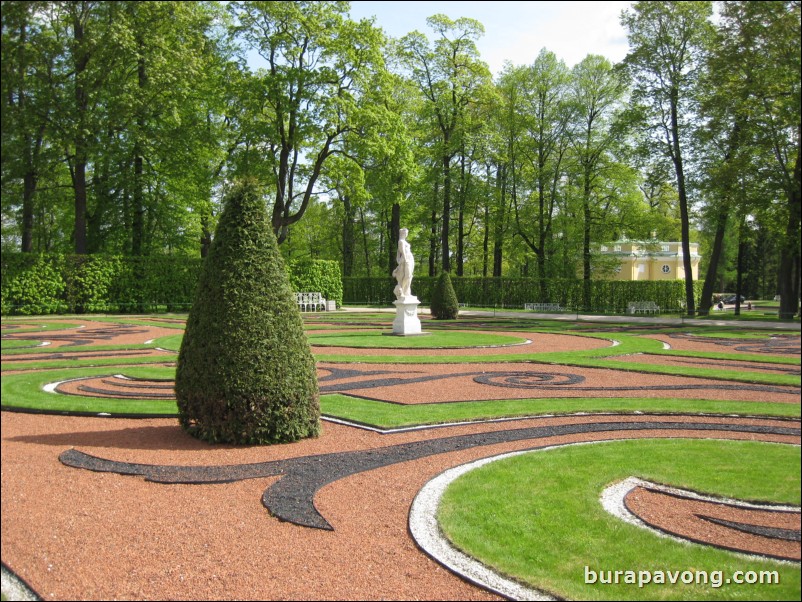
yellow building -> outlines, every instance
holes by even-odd
[[[618,259],[619,265],[613,270],[615,279],[631,281],[640,280],[684,280],[685,276],[682,247],[681,242],[641,241],[620,240],[600,247],[600,255],[613,259]],[[698,243],[690,243],[692,275],[693,280],[698,280],[699,261],[701,257],[698,253]]]

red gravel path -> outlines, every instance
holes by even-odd
[[[286,445],[242,448],[211,446],[187,436],[173,419],[109,419],[2,413],[2,560],[46,599],[256,599],[445,599],[478,600],[498,598],[461,580],[427,557],[415,545],[407,532],[407,514],[413,497],[426,481],[448,468],[478,458],[533,446],[530,440],[431,456],[349,476],[324,487],[314,500],[319,511],[333,524],[335,531],[314,530],[278,521],[260,504],[260,495],[277,477],[213,485],[163,485],[135,477],[73,469],[60,463],[57,456],[70,447],[111,460],[152,464],[189,465],[228,465],[372,448],[453,435],[506,429],[510,423],[475,424],[386,435],[325,422],[322,437]],[[488,398],[488,391],[497,389],[500,398],[558,396],[554,390],[544,394],[478,384],[464,376],[441,381],[371,389],[368,396],[411,402]],[[537,441],[539,445],[633,437],[707,437],[768,440],[799,445],[799,436],[677,430],[639,431],[573,435]],[[693,379],[547,365],[550,372],[581,374],[592,386],[700,382]],[[544,370],[541,365],[421,365],[409,366],[364,364],[365,369],[436,375],[447,372]],[[515,421],[516,426],[610,421],[611,417],[575,416]],[[126,334],[97,344],[138,343],[176,330],[142,326],[148,333]],[[665,417],[673,422],[777,424],[770,420],[725,418]],[[707,392],[690,397],[765,400],[758,392],[716,394]],[[788,400],[780,394],[766,394],[766,400]],[[633,416],[620,416],[620,422],[639,420]],[[782,424],[798,428],[798,420]]]

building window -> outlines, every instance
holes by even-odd
[[[601,251],[603,252],[607,252],[608,250],[607,246],[602,245],[601,247]]]
[[[669,274],[671,271],[671,269],[669,265],[663,265],[661,269],[664,274]]]
[[[642,274],[646,272],[646,265],[644,264],[639,264],[638,267],[638,273],[640,273]]]
[[[670,250],[670,246],[671,245],[666,244],[662,245],[662,251],[665,252],[669,252]]]
[[[614,250],[614,252],[620,252],[621,250],[621,245],[615,245]]]

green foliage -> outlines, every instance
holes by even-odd
[[[395,299],[393,292],[396,282],[394,278],[388,277],[343,277],[343,298],[345,303],[354,303],[372,305],[385,305],[390,306]],[[428,299],[429,297],[421,293],[420,286],[423,279],[415,278],[416,294],[420,299]]]
[[[65,279],[65,293],[68,312],[81,314],[85,313],[110,311],[111,307],[109,301],[108,292],[111,285],[120,271],[122,265],[119,258],[95,256],[76,255],[64,258],[65,268],[63,272]]]
[[[173,255],[140,257],[70,255],[66,256],[25,254],[8,252],[2,255],[2,314],[72,313],[186,311],[190,308],[199,278],[202,262],[199,258]],[[336,262],[312,260],[292,265],[300,273],[290,276],[298,291],[320,291],[327,298],[342,304],[343,294],[339,266]],[[53,278],[53,285],[37,287],[29,284],[43,279]],[[42,291],[43,296],[38,298],[36,291]]]
[[[571,310],[583,305],[583,280],[571,279],[548,279],[543,283],[535,278],[489,278],[455,277],[449,279],[456,296],[461,302],[471,306],[523,308],[525,303],[542,302],[558,303],[563,309]],[[684,307],[684,286],[682,281],[624,281],[596,280],[590,282],[591,311],[625,313],[628,302],[643,301],[653,301],[665,311],[678,311]],[[391,305],[394,280],[387,278],[343,277],[344,299],[345,303],[359,303],[379,305]],[[437,278],[421,277],[414,280],[416,294],[422,302],[433,304],[437,282]],[[696,282],[696,297],[701,294],[702,282]],[[541,296],[541,290],[545,290],[545,297]]]
[[[12,259],[3,254],[2,309],[2,314],[15,313],[27,315],[57,313],[64,311],[65,307],[61,295],[65,288],[65,284],[60,272],[47,258],[20,254]],[[13,274],[7,275],[7,265]]]
[[[517,456],[488,464],[462,476],[448,486],[438,509],[439,524],[449,540],[466,553],[501,572],[562,599],[671,600],[685,599],[712,600],[796,599],[800,586],[800,567],[767,559],[751,558],[709,545],[694,545],[658,537],[648,530],[626,524],[608,514],[599,502],[599,495],[606,486],[633,475],[651,481],[717,496],[791,504],[799,504],[799,453],[791,446],[749,441],[644,440],[573,446]],[[779,574],[776,584],[729,584],[727,578],[720,589],[705,582],[634,587],[622,581],[600,586],[576,577],[585,567],[638,569],[682,572],[687,569],[731,575],[738,571],[776,570]],[[533,483],[537,483],[538,496],[529,495]],[[546,542],[560,541],[560,546],[548,546]]]
[[[2,261],[2,311],[3,315],[75,312],[185,311],[191,306],[201,270],[201,260],[193,257],[161,256],[134,258],[99,256],[89,257],[4,253]],[[487,307],[523,307],[524,303],[539,302],[557,303],[569,310],[582,306],[582,281],[574,279],[548,279],[543,282],[530,278],[489,278],[453,277],[450,281],[457,298],[468,305]],[[388,277],[340,277],[339,265],[334,261],[306,260],[292,263],[289,277],[294,291],[320,292],[340,306],[342,302],[391,306],[395,280]],[[665,311],[678,311],[683,307],[684,295],[681,281],[623,281],[591,280],[591,310],[596,311],[624,313],[628,302],[653,301]],[[416,295],[425,303],[432,303],[438,278],[420,277],[414,280]],[[702,283],[697,281],[696,298],[700,296]],[[53,284],[36,286],[42,279]],[[41,291],[42,297],[37,297],[35,291]]]
[[[292,290],[298,292],[320,292],[326,300],[335,300],[339,308],[343,301],[343,283],[339,263],[332,260],[307,260],[294,261],[290,264],[289,277]]]
[[[317,435],[319,431],[319,399],[315,362],[304,333],[301,316],[290,287],[283,260],[266,214],[264,202],[251,181],[238,185],[229,193],[209,254],[205,261],[178,358],[175,389],[182,427],[194,436],[213,443],[262,444],[286,442]]]
[[[434,318],[439,320],[456,319],[459,312],[459,304],[448,272],[443,271],[438,278],[437,283],[432,292],[431,303],[431,313]]]
[[[259,69],[252,77],[256,96],[251,99],[257,109],[244,116],[244,126],[260,128],[260,144],[267,140],[282,151],[266,162],[260,150],[258,159],[280,177],[264,174],[273,187],[272,225],[280,243],[287,239],[290,226],[299,221],[309,207],[319,178],[327,171],[331,158],[338,154],[345,159],[351,154],[339,152],[350,132],[368,130],[372,124],[371,114],[381,112],[382,103],[373,104],[367,114],[360,109],[359,98],[369,93],[375,82],[373,76],[384,71],[383,34],[368,19],[357,22],[348,19],[348,2],[312,2],[304,0],[293,2],[231,2],[227,7],[238,23],[236,34],[247,50],[257,52],[266,63],[266,69]]]

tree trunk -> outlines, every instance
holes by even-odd
[[[429,265],[428,276],[433,277],[437,275],[437,241],[438,237],[437,222],[437,207],[439,199],[439,180],[435,179],[432,204],[430,227],[430,236]]]
[[[671,108],[672,157],[675,169],[680,208],[681,226],[681,241],[683,256],[683,265],[685,273],[685,286],[687,315],[691,317],[695,315],[695,307],[694,288],[690,248],[690,221],[685,179],[684,170],[680,147],[678,117],[678,95],[677,91],[672,91]]]
[[[464,276],[465,250],[465,240],[466,236],[465,229],[465,209],[468,193],[468,183],[466,173],[466,162],[465,151],[463,147],[461,158],[460,187],[458,206],[458,224],[456,265],[456,275],[460,277]]]
[[[204,215],[201,219],[201,223],[200,252],[201,258],[207,258],[212,242],[212,235],[208,216]]]
[[[797,155],[792,179],[790,184],[791,188],[788,193],[789,212],[785,238],[781,251],[779,285],[779,291],[781,296],[779,315],[780,319],[788,320],[793,319],[799,309],[800,293],[800,215],[802,203],[802,169],[800,161],[802,160],[802,125],[799,125],[797,133]]]
[[[344,215],[342,225],[342,245],[343,267],[343,277],[349,277],[353,275],[353,270],[355,250],[354,211],[348,195],[343,195],[342,199]]]
[[[483,252],[482,277],[487,279],[489,264],[489,241],[490,219],[489,203],[485,203],[484,214],[484,227],[482,248]]]
[[[88,94],[83,83],[83,75],[86,71],[90,56],[84,48],[84,28],[79,13],[73,13],[73,35],[77,53],[74,59],[74,93],[77,115],[77,131],[75,141],[75,155],[73,173],[74,205],[74,246],[76,254],[86,254],[87,248],[86,216],[87,208],[87,192],[86,179],[87,155],[85,133],[88,108]]]
[[[506,218],[507,196],[506,166],[502,165],[498,167],[497,178],[497,186],[500,196],[497,214],[495,218],[494,239],[493,272],[493,278],[500,278],[502,274],[503,258],[504,230],[504,226]]]
[[[24,130],[26,169],[23,179],[22,229],[21,252],[26,253],[33,252],[34,200],[37,179],[37,175],[34,167],[33,138],[28,132]],[[18,109],[23,121],[22,129],[27,131],[28,123],[25,83],[27,68],[27,62],[25,54],[25,49],[27,42],[27,31],[26,22],[20,25],[18,59],[20,83],[18,91]]]
[[[741,298],[743,287],[743,274],[745,247],[745,225],[742,219],[739,229],[739,236],[737,256],[736,281],[736,292],[735,311],[734,315],[739,316],[741,307]]]
[[[33,240],[34,210],[33,201],[35,193],[37,180],[36,173],[30,170],[24,174],[23,183],[24,183],[23,196],[22,234],[21,250],[24,254],[33,252]]]
[[[75,162],[73,183],[74,195],[74,248],[76,254],[86,254],[87,250],[87,223],[86,219],[87,205],[86,168],[87,163],[86,154],[81,145],[77,150]]]
[[[444,182],[444,190],[441,235],[442,268],[444,272],[450,272],[451,265],[450,262],[449,236],[451,204],[451,182],[450,163],[451,157],[443,155],[442,162]]]
[[[709,315],[709,312],[712,305],[712,298],[716,284],[718,268],[722,255],[724,239],[729,212],[727,208],[722,208],[717,217],[716,230],[713,245],[710,254],[710,258],[703,286],[699,309],[699,314],[703,316]]]
[[[363,208],[359,209],[361,226],[363,237],[363,243],[367,276],[370,277],[372,276],[371,269],[370,257],[368,247],[368,242],[367,227]]]
[[[145,118],[141,112],[137,115],[136,122],[137,128],[134,149],[134,179],[133,202],[132,231],[132,255],[141,257],[144,253],[144,216],[145,212],[144,199],[144,160],[141,139],[144,135]],[[147,84],[147,77],[144,56],[144,42],[140,36],[137,41],[139,53],[137,64],[138,85],[140,96],[144,98],[144,90]],[[139,111],[147,110],[144,106]]]
[[[586,170],[584,179],[583,196],[583,302],[584,309],[590,311],[591,309],[591,255],[590,251],[591,235],[590,185],[590,173]]]

